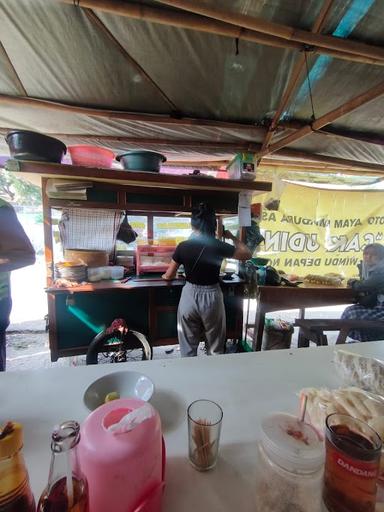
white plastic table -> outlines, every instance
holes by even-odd
[[[0,422],[10,419],[21,421],[25,429],[25,454],[33,490],[37,499],[47,481],[50,456],[50,438],[53,426],[67,419],[84,420],[88,413],[83,401],[83,394],[88,385],[103,374],[124,369],[140,371],[152,379],[156,387],[152,402],[161,414],[167,451],[166,482],[163,512],[255,512],[254,484],[257,465],[257,445],[260,419],[274,411],[298,412],[298,390],[308,386],[340,386],[332,359],[334,347],[311,348],[185,359],[176,359],[71,368],[55,368],[38,371],[0,373]],[[187,434],[186,409],[188,404],[199,397],[215,400],[222,406],[224,413],[219,462],[212,472],[200,473],[194,470],[187,460]],[[348,349],[363,354],[384,359],[384,341],[350,345]]]

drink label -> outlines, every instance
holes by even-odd
[[[335,451],[332,455],[334,465],[335,464],[347,472],[356,476],[369,479],[376,478],[378,477],[378,465],[377,461],[371,462],[362,461],[354,459],[342,453]]]

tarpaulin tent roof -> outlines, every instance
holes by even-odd
[[[126,1],[122,0],[0,0],[0,134],[11,128],[31,129],[58,136],[66,144],[93,143],[120,151],[137,148],[160,150],[171,161],[228,161],[236,151],[254,151],[263,156],[262,164],[297,166],[329,167],[384,172],[384,36],[382,30],[384,4],[382,0],[203,0]],[[1,136],[0,155],[8,151]]]

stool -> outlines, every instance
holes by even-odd
[[[354,320],[332,319],[296,319],[294,325],[299,327],[298,348],[309,347],[310,340],[319,346],[328,345],[328,341],[327,337],[324,333],[324,331],[340,331],[336,341],[336,344],[344,344],[350,330],[355,329],[376,329],[381,326],[384,331],[384,322],[376,320]]]

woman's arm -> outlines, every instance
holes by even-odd
[[[384,289],[384,274],[379,274],[377,275],[373,275],[368,278],[364,280],[356,280],[350,284],[351,288],[356,291],[365,292],[379,292]]]
[[[35,252],[33,247],[17,218],[16,214],[12,208],[7,206],[0,207],[0,272],[7,272],[33,264],[35,261]]]
[[[166,272],[162,275],[162,279],[167,280],[171,280],[175,279],[179,265],[178,263],[177,263],[172,259]]]
[[[251,258],[252,254],[249,248],[229,231],[225,229],[224,234],[224,238],[232,240],[235,246],[235,251],[233,257],[233,258],[241,261],[245,261]]]

